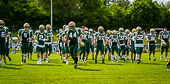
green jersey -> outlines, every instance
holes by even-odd
[[[152,40],[147,43],[150,45],[155,45],[156,35],[157,34],[147,34],[147,38],[150,40]]]
[[[101,33],[97,33],[96,32],[95,37],[97,37],[97,45],[103,45],[103,41],[106,36],[104,33],[100,34]]]
[[[106,44],[109,45],[109,39],[110,35],[106,35]]]
[[[125,34],[125,45],[127,45],[128,39],[128,34]]]
[[[47,33],[43,32],[45,33],[37,33],[37,42],[38,42],[37,46],[41,47],[39,48],[44,48],[45,47],[45,43],[44,39],[46,39]]]
[[[9,46],[11,40],[12,34],[11,32],[7,32],[9,33],[9,37],[6,37],[6,45],[9,49],[10,48],[10,44]]]
[[[2,29],[4,30],[0,31],[0,43],[5,44],[6,33],[7,33],[6,29]]]
[[[90,37],[91,37],[93,42],[91,42],[91,41],[90,39],[90,44],[93,43],[94,43],[94,34],[92,33],[90,33]]]
[[[111,35],[110,37],[109,35],[109,39],[111,39],[111,44],[113,45],[117,45],[118,36],[117,35],[113,36],[115,35]]]
[[[137,35],[137,39],[135,41],[135,46],[138,47],[144,47],[143,41],[144,37],[144,33],[145,34],[143,31],[139,33],[138,32],[134,33],[134,36]]]
[[[124,41],[125,39],[125,34],[124,33],[122,34],[118,34],[118,38],[120,43],[120,47],[121,46],[125,45]]]
[[[134,35],[135,34],[128,34],[128,37],[130,37],[130,45],[134,45],[134,40],[135,42]]]
[[[33,30],[29,30],[29,44],[33,44],[32,43],[31,37],[33,37]]]
[[[81,31],[82,39],[84,42],[89,40],[91,37],[89,32],[85,31],[84,33],[82,32]]]
[[[19,31],[19,35],[21,36],[21,43],[28,43],[29,41],[29,35],[30,37],[29,32],[30,31],[24,31],[26,30],[22,29]]]
[[[53,35],[52,31],[45,31],[45,32],[47,35],[49,40],[44,43],[46,44],[52,44],[52,39]]]
[[[77,30],[68,30],[66,33],[66,34],[68,37],[68,38],[70,41],[69,45],[78,45],[78,38],[81,33],[82,32],[80,32]]]
[[[170,34],[168,30],[166,33],[163,31],[162,31],[158,34],[162,36],[161,38],[166,42],[168,42],[168,41]]]

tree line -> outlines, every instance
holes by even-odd
[[[147,31],[151,28],[156,28],[165,27],[170,28],[170,1],[169,1],[165,3],[158,4],[158,2],[157,1],[149,0],[136,0],[133,2],[128,1],[130,0],[53,0],[53,30],[60,29],[64,24],[68,24],[68,22],[73,21],[75,22],[77,27],[84,25],[90,28],[97,30],[98,26],[102,25],[105,29],[105,30],[109,29],[113,30],[114,29],[118,30],[118,28],[122,27],[126,29],[130,29],[135,28],[140,25],[145,31]],[[0,19],[3,19],[7,27],[12,28],[13,25],[17,29],[22,28],[24,23],[27,22],[30,24],[33,29],[38,29],[39,24],[43,24],[45,25],[50,23],[51,7],[51,0],[1,0],[0,3]]]

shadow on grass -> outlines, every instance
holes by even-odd
[[[79,70],[90,71],[100,71],[102,70],[96,69],[89,69],[77,68]]]
[[[107,65],[124,65],[122,64],[104,64]]]
[[[18,66],[23,66],[20,64],[5,64],[7,65]]]
[[[48,64],[44,64],[40,65],[27,63],[26,65],[30,65],[39,66],[61,66],[63,65],[58,65]]]
[[[16,68],[12,67],[2,66],[2,68],[9,69],[21,70],[23,68]]]
[[[141,63],[144,64],[155,65],[165,65],[165,64],[153,63]]]

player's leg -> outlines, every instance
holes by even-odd
[[[78,46],[76,45],[74,45],[73,51],[74,63],[74,68],[76,69],[77,68],[77,64],[78,60],[77,53]]]
[[[152,49],[153,53],[153,61],[157,60],[156,59],[155,56],[155,44]]]
[[[59,46],[60,54],[60,60],[62,60],[62,49],[61,44],[62,46],[61,42],[59,42]]]
[[[7,57],[8,57],[9,61],[11,61],[11,57],[9,55],[9,49],[7,45],[6,48],[5,52]]]
[[[169,71],[170,63],[170,56],[167,64],[167,69],[166,67],[167,71]]]
[[[109,46],[108,44],[108,46],[109,54],[108,52],[109,61],[111,61],[111,48]]]
[[[66,44],[63,44],[62,50],[63,60],[62,62],[65,63],[65,46],[64,45]]]
[[[101,45],[101,49],[99,50],[101,50],[102,58],[102,64],[105,64],[104,59],[105,58],[104,53],[104,45]]]
[[[97,58],[99,51],[99,47],[101,46],[97,46],[95,58],[95,63],[97,63]]]
[[[29,47],[28,44],[26,44],[24,45],[25,51],[25,52],[23,56],[24,56],[24,64],[26,64],[26,58],[28,51],[29,48],[27,47]]]
[[[22,54],[21,55],[22,59],[21,64],[25,63],[24,62],[24,53],[26,52],[24,46],[25,46],[24,43],[22,43],[21,48]]]
[[[164,49],[164,48],[161,44],[161,53],[160,60],[162,60]]]
[[[1,49],[2,46],[0,44],[0,68],[1,66],[2,55],[2,50],[1,52],[2,48]]]
[[[81,49],[79,45],[78,47],[78,54],[77,54],[79,61],[81,61],[81,57],[80,52],[81,54]]]
[[[151,61],[151,59],[150,56],[151,58],[152,48],[154,46],[149,45],[149,61]]]
[[[115,60],[117,62],[119,61],[117,60],[119,56],[119,52],[120,52],[117,45],[115,47],[116,51],[116,55]]]
[[[69,64],[68,60],[69,52],[68,46],[66,46],[66,55],[65,53],[66,57],[65,55],[66,59],[66,64],[68,65]]]
[[[33,47],[34,46],[30,45],[30,51],[29,49],[30,53],[29,51],[30,55],[30,60],[32,60],[32,57]]]
[[[165,61],[167,61],[168,50],[169,46],[169,42],[168,42],[166,47],[165,48]]]
[[[126,49],[127,55],[127,60],[129,60],[129,48]]]
[[[134,46],[132,44],[130,49],[131,57],[131,62],[133,62],[133,58],[134,50]]]
[[[2,50],[2,56],[4,60],[4,64],[6,64],[6,60],[5,53],[6,46],[4,45],[3,45]]]
[[[125,62],[126,61],[125,58],[125,53],[126,49],[124,44],[121,49],[122,49],[122,58]]]
[[[48,44],[45,44],[45,49],[44,47],[45,51],[45,59],[47,63],[48,61]]]
[[[94,47],[95,46],[91,45],[91,50],[92,56],[92,60],[94,60]]]
[[[140,62],[140,49],[141,48],[137,47],[136,48],[137,57],[136,55],[137,59],[137,64],[141,63]]]
[[[111,54],[112,62],[114,62],[114,58],[115,58],[114,55],[114,50],[115,50],[114,46],[111,46],[112,50],[111,48],[111,52],[112,56]],[[116,60],[117,59],[115,59],[115,60]]]
[[[40,61],[41,59],[39,55],[40,51],[40,47],[38,45],[36,49],[37,53],[37,57],[38,59],[37,64],[40,64]]]

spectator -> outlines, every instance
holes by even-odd
[[[12,29],[13,33],[15,33],[15,29],[14,25]]]

